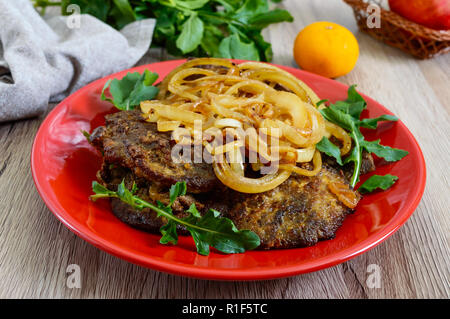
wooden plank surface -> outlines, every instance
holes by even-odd
[[[416,137],[423,151],[427,165],[427,184],[423,199],[415,213],[397,233],[380,245],[366,253],[345,263],[317,272],[285,279],[254,282],[219,282],[178,277],[139,267],[109,255],[88,244],[64,227],[50,212],[39,197],[32,181],[29,161],[32,141],[44,117],[0,125],[0,298],[235,298],[449,298],[449,246],[450,222],[449,218],[450,200],[449,194],[450,134],[449,116],[450,86],[450,54],[426,61],[419,61],[395,49],[388,47],[357,31],[351,9],[340,0],[286,0],[282,3],[295,17],[295,23],[275,25],[265,31],[266,38],[272,42],[274,49],[274,63],[295,67],[291,52],[293,40],[300,29],[311,22],[325,20],[336,22],[347,27],[356,34],[361,48],[361,56],[355,69],[348,75],[337,79],[346,84],[358,83],[359,90],[379,101],[400,117]],[[79,264],[82,277],[82,287],[71,289],[66,286],[67,275],[66,269],[69,264]],[[370,288],[367,284],[371,264],[379,265],[381,273],[381,288]],[[161,50],[155,49],[141,60],[140,64],[168,58]]]

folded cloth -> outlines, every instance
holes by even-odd
[[[29,0],[0,0],[0,122],[9,121],[36,116],[45,112],[49,102],[58,101],[94,79],[131,67],[142,57],[149,48],[155,24],[155,19],[147,19],[134,22],[124,27],[120,32],[90,15],[53,16],[45,19],[35,10]]]

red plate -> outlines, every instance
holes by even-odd
[[[399,162],[379,167],[375,173],[383,175],[388,173],[399,176],[399,181],[389,190],[365,196],[358,206],[356,212],[347,218],[333,240],[323,241],[312,247],[306,248],[265,251],[252,251],[241,254],[226,255],[213,250],[208,257],[197,254],[192,239],[188,237],[182,237],[177,246],[159,244],[159,235],[150,234],[134,229],[119,221],[111,212],[109,204],[105,199],[94,203],[87,198],[92,194],[91,184],[101,163],[101,156],[87,142],[80,130],[90,131],[104,123],[104,115],[113,111],[109,103],[101,101],[100,93],[105,82],[111,78],[120,78],[130,71],[142,72],[147,68],[159,74],[162,79],[174,68],[184,61],[179,60],[152,64],[138,67],[109,76],[91,83],[62,101],[43,122],[35,138],[31,158],[32,173],[38,192],[50,210],[73,232],[102,250],[136,264],[178,275],[223,280],[252,280],[285,277],[318,270],[341,263],[372,248],[394,233],[411,215],[419,203],[425,187],[426,171],[423,155],[415,139],[402,122],[382,124],[375,132],[370,130],[363,132],[368,140],[380,139],[383,144],[408,150],[410,154]],[[333,101],[345,99],[348,87],[340,83],[293,68],[281,67],[304,81],[323,99]],[[368,103],[368,108],[363,115],[372,117],[391,112],[369,97],[364,96]]]

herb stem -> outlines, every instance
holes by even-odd
[[[355,162],[355,167],[350,183],[351,187],[354,188],[357,183],[358,182],[361,168],[362,160],[362,152],[360,146],[359,140],[356,135],[356,131],[355,130],[350,133],[352,137],[355,142],[355,146],[354,146],[358,153],[357,159]]]
[[[193,228],[197,230],[209,232],[219,234],[220,232],[198,226],[187,222],[172,215],[172,214],[168,213],[156,206],[144,200],[143,200],[136,196],[132,196],[136,204],[132,206],[139,207],[144,207],[149,208],[161,215],[180,224],[184,225],[190,228]],[[91,199],[95,201],[96,200],[102,198],[121,198],[115,193],[113,192],[109,194],[99,194],[91,195]]]

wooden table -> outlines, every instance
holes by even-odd
[[[419,61],[397,50],[384,45],[357,31],[351,9],[339,0],[284,0],[283,5],[295,16],[295,22],[271,26],[265,33],[266,38],[272,42],[274,50],[274,63],[295,66],[291,52],[293,40],[300,29],[311,22],[322,20],[333,21],[345,26],[356,34],[361,48],[361,56],[355,69],[348,75],[337,80],[347,84],[357,83],[360,90],[382,103],[399,116],[416,137],[424,153],[428,172],[427,185],[422,201],[414,214],[398,232],[386,241],[363,255],[332,268],[291,278],[258,282],[218,282],[183,278],[139,267],[112,256],[92,246],[76,236],[61,224],[44,205],[33,184],[30,168],[30,152],[33,139],[44,117],[0,125],[0,298],[30,297],[35,298],[125,298],[381,298],[449,298],[449,270],[450,198],[449,194],[450,134],[449,116],[450,104],[450,54],[426,61]],[[79,264],[82,276],[82,288],[69,289],[66,285],[67,275],[66,269],[69,264]],[[366,284],[370,264],[379,264],[381,272],[381,288],[371,288]],[[153,50],[139,64],[167,58],[161,50]]]

